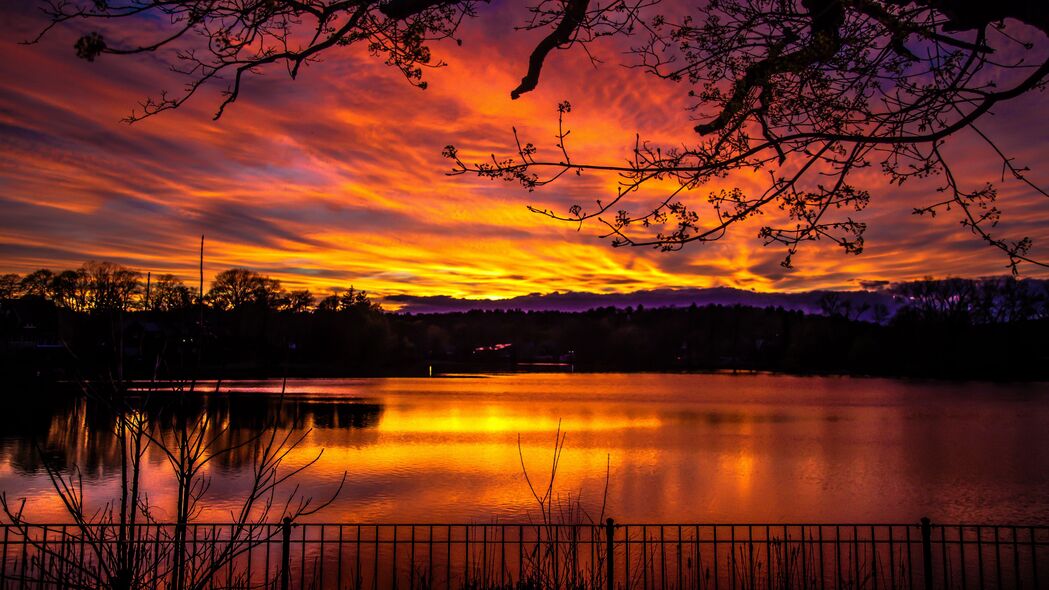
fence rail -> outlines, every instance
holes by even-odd
[[[0,584],[3,588],[265,588],[274,590],[348,588],[357,590],[500,589],[602,590],[623,589],[835,589],[1044,588],[1049,578],[1049,526],[943,525],[924,520],[911,524],[617,524],[612,520],[599,524],[296,524],[289,522],[249,525],[212,524],[170,525],[1,525]]]

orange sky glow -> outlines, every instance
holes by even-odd
[[[913,208],[936,200],[936,179],[895,187],[874,170],[858,177],[875,198],[856,218],[869,224],[864,254],[851,257],[824,243],[804,245],[791,270],[780,268],[783,250],[763,246],[756,236],[762,220],[735,228],[722,242],[691,245],[676,253],[612,247],[597,237],[601,227],[564,225],[529,212],[526,205],[564,209],[615,195],[616,176],[584,173],[529,193],[515,184],[444,174],[450,167],[440,150],[452,142],[468,157],[513,154],[513,128],[554,157],[557,102],[572,101],[570,146],[576,159],[615,164],[627,158],[636,133],[664,145],[692,139],[684,89],[620,66],[624,45],[597,44],[593,51],[605,61],[595,67],[579,51],[552,54],[538,90],[514,102],[508,95],[519,79],[538,34],[512,31],[522,17],[510,3],[496,2],[462,28],[463,45],[437,44],[434,52],[449,65],[426,73],[428,90],[413,88],[396,72],[358,49],[335,50],[291,81],[277,69],[248,80],[242,96],[217,123],[211,119],[218,93],[204,93],[182,108],[130,126],[119,122],[140,99],[183,82],[165,68],[166,53],[126,58],[106,55],[93,64],[76,59],[72,46],[78,32],[63,28],[33,47],[12,44],[32,36],[44,22],[26,2],[0,6],[0,37],[8,40],[0,72],[0,273],[76,267],[88,259],[115,261],[145,272],[174,274],[194,282],[200,234],[206,234],[206,275],[240,265],[280,279],[289,288],[307,287],[319,293],[351,284],[380,296],[407,294],[491,299],[558,291],[606,293],[661,288],[728,286],[768,292],[860,287],[861,281],[914,279],[926,276],[982,276],[1008,273],[1006,258],[963,231],[953,212],[931,219],[910,214]],[[1044,117],[1046,94],[1036,93],[1005,104],[983,124],[1040,186],[1049,185],[1049,118]],[[1049,201],[1020,183],[1001,184],[1002,235],[1033,238],[1035,259],[1049,260]],[[1001,180],[1001,165],[977,138],[962,135],[947,145],[971,185]],[[699,203],[713,189],[754,186],[761,178],[741,177],[690,194]],[[1030,265],[1020,268],[1025,276],[1049,276]]]

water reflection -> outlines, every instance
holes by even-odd
[[[349,481],[338,502],[316,519],[418,522],[522,519],[532,501],[522,477],[518,445],[531,473],[547,470],[557,425],[569,434],[555,487],[596,512],[603,500],[606,460],[611,462],[607,507],[620,521],[911,521],[926,513],[940,521],[1045,522],[1049,517],[1049,388],[1045,385],[952,384],[868,379],[701,375],[507,375],[501,376],[429,379],[321,380],[289,382],[287,399],[278,404],[280,382],[223,383],[218,394],[196,396],[186,404],[206,412],[215,424],[227,425],[230,444],[245,440],[269,423],[286,430],[309,433],[289,459],[289,468],[307,462],[323,450],[323,457],[300,482],[303,491],[321,496],[347,472]],[[112,419],[85,400],[31,397],[15,412],[0,415],[0,489],[34,498],[31,508],[42,518],[61,516],[61,509],[50,497],[36,445],[64,465],[78,464],[92,483],[91,493],[97,497],[115,494],[116,449],[112,448]],[[246,448],[215,463],[208,517],[219,519],[235,505],[253,454]],[[153,456],[147,478],[154,501],[163,507],[169,487],[163,457]]]
[[[252,460],[251,448],[243,445],[262,431],[273,426],[282,431],[302,431],[314,429],[355,429],[374,428],[379,422],[383,406],[373,400],[348,397],[340,399],[320,399],[226,391],[216,394],[177,394],[169,392],[129,395],[128,405],[141,410],[145,418],[162,430],[168,430],[177,416],[191,417],[205,413],[219,439],[217,448],[241,448],[216,458],[216,464],[227,470],[239,470]],[[107,477],[119,468],[119,452],[112,435],[116,427],[116,415],[110,404],[91,397],[62,393],[28,397],[16,412],[0,414],[0,462],[22,476],[31,476],[44,472],[44,460],[67,469],[76,464],[89,479]]]

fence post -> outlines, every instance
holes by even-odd
[[[290,553],[291,525],[292,521],[290,517],[284,517],[282,525],[282,546],[281,569],[281,577],[280,590],[288,590],[290,582]]]
[[[931,535],[931,520],[927,517],[921,517],[921,524],[922,548],[923,561],[924,585],[925,590],[932,590],[933,586],[932,558]]]
[[[607,579],[607,590],[614,590],[614,521],[610,516],[606,521],[606,557]]]

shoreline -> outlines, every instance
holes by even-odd
[[[498,377],[518,377],[556,375],[566,377],[611,376],[662,376],[729,377],[738,378],[763,377],[810,379],[881,380],[911,383],[952,384],[1049,385],[1049,379],[1015,379],[968,377],[951,378],[915,375],[891,375],[832,373],[804,373],[761,370],[740,370],[720,369],[707,371],[603,370],[547,371],[482,370],[441,373],[429,375],[413,373],[352,373],[336,374],[238,375],[226,377],[204,376],[194,380],[127,378],[122,382],[134,391],[144,391],[143,386],[151,385],[156,389],[164,389],[186,385],[195,381],[197,386],[227,383],[262,382],[279,383],[286,378],[289,382],[362,380],[369,381],[406,379],[416,380],[447,380]],[[20,381],[5,378],[9,384],[79,389],[81,385],[110,384],[115,381],[100,379],[76,380],[72,379]],[[195,393],[213,393],[198,389]]]

